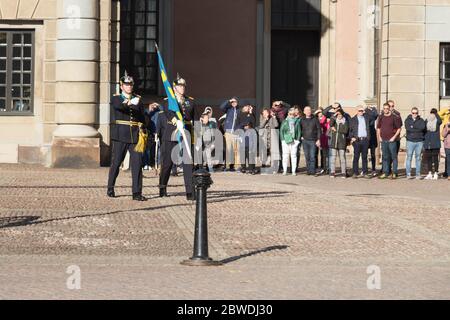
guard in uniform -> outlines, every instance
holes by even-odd
[[[147,135],[146,130],[148,126],[148,118],[144,113],[144,107],[140,96],[133,94],[133,90],[134,82],[132,77],[128,76],[125,71],[125,75],[120,80],[121,94],[113,96],[111,103],[111,122],[112,156],[109,174],[107,195],[110,197],[115,197],[114,186],[119,172],[119,168],[125,157],[127,150],[130,154],[130,164],[132,176],[132,186],[133,200],[144,201],[147,199],[142,195],[142,160],[146,142],[144,139]]]
[[[167,187],[173,165],[172,150],[178,145],[177,136],[177,130],[181,130],[181,124],[175,112],[168,110],[168,104],[166,104],[159,116],[158,129],[157,127],[158,134],[161,144],[161,171],[159,185],[160,193],[160,197],[167,197]],[[180,111],[183,117],[185,128],[192,137],[192,133],[194,114],[194,99],[185,95],[186,81],[178,75],[173,84],[174,88],[174,92],[179,105]],[[183,173],[186,191],[186,196],[188,200],[195,200],[195,195],[193,192],[193,183],[192,179],[193,171],[193,158],[188,161],[183,161]],[[189,157],[185,150],[186,146],[185,141],[180,141],[183,145],[183,160]],[[193,157],[192,148],[192,138],[188,145],[191,149],[191,154]]]

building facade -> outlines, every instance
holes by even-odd
[[[448,107],[450,97],[450,48],[450,0],[199,0],[0,0],[0,163],[37,163],[57,167],[75,167],[107,165],[109,161],[110,96],[118,92],[118,80],[125,69],[135,77],[137,90],[147,102],[160,100],[163,90],[160,83],[154,43],[158,42],[171,80],[178,73],[187,79],[189,95],[194,97],[198,105],[217,105],[234,95],[252,101],[259,108],[270,105],[272,100],[283,100],[292,104],[326,106],[337,100],[349,108],[366,103],[379,104],[388,99],[395,99],[399,110],[405,115],[414,105],[424,113],[432,108]]]

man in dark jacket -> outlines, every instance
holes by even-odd
[[[236,165],[238,170],[240,165],[239,154],[239,136],[235,133],[239,128],[239,124],[238,119],[240,111],[239,103],[237,97],[234,97],[229,100],[223,102],[220,108],[226,115],[225,120],[223,125],[226,148],[226,165],[223,171],[233,171],[232,165]]]
[[[377,175],[376,168],[376,150],[378,146],[377,134],[375,126],[375,123],[378,117],[378,112],[376,107],[374,106],[369,106],[365,109],[365,113],[369,115],[369,127],[370,137],[369,146],[371,161],[372,176],[376,176]]]
[[[416,173],[416,179],[421,179],[421,158],[426,127],[425,121],[419,116],[419,111],[417,107],[413,107],[410,114],[405,121],[406,137],[407,143],[406,147],[407,151],[406,167],[406,171],[407,179],[412,179],[411,172],[411,166],[413,155],[415,153]]]
[[[114,187],[119,172],[119,168],[125,157],[127,150],[130,154],[130,165],[132,173],[132,186],[133,200],[144,201],[147,199],[142,195],[142,153],[135,150],[140,137],[140,133],[145,133],[148,126],[148,119],[144,114],[144,107],[141,100],[141,97],[133,93],[134,79],[125,73],[120,82],[122,94],[113,96],[111,103],[111,123],[112,155],[111,164],[109,172],[107,196],[111,197],[115,197]]]
[[[357,110],[357,114],[351,119],[350,124],[350,130],[349,137],[351,140],[354,149],[353,168],[353,178],[357,178],[359,173],[359,161],[362,156],[362,169],[361,176],[369,177],[368,174],[368,152],[370,140],[370,120],[369,115],[365,113],[363,106],[358,106]]]
[[[320,123],[317,117],[313,116],[311,107],[307,106],[304,109],[305,118],[301,119],[300,124],[301,125],[302,139],[305,156],[307,167],[307,175],[315,175],[316,173],[315,160],[316,148],[320,147],[320,143],[321,129]]]

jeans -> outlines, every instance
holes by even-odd
[[[423,143],[422,141],[418,142],[407,141],[407,151],[406,168],[406,172],[407,176],[411,176],[411,166],[412,162],[413,154],[415,154],[416,174],[417,178],[421,173],[421,156],[423,147]]]
[[[336,172],[336,166],[335,164],[337,155],[339,154],[339,156],[341,171],[345,176],[346,172],[346,150],[344,149],[341,150],[330,148],[330,164],[329,162],[330,168],[330,173],[333,174]]]
[[[398,174],[398,160],[397,145],[397,141],[392,142],[388,141],[382,141],[381,143],[382,149],[383,173],[388,176],[390,172],[391,162],[393,166],[393,174]]]
[[[356,175],[360,174],[359,173],[359,161],[361,156],[362,158],[362,173],[364,174],[368,174],[368,157],[369,141],[366,137],[366,139],[360,140],[356,140],[353,144],[354,151],[353,166],[353,173]]]
[[[288,166],[289,160],[289,156],[291,159],[291,171],[293,174],[296,172],[297,164],[297,154],[299,142],[297,140],[290,144],[286,144],[283,140],[282,142],[283,160],[282,159],[283,165],[283,173],[287,173]]]
[[[305,157],[307,169],[307,173],[310,174],[316,174],[315,169],[316,171],[315,164],[315,155],[317,146],[316,145],[315,141],[305,140],[303,142],[303,146]]]

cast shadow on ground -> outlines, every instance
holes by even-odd
[[[276,250],[284,250],[288,248],[290,246],[284,245],[278,245],[276,246],[272,246],[260,249],[244,254],[227,258],[220,261],[222,264],[226,264],[237,261],[237,260],[251,256],[259,254]]]
[[[39,220],[40,216],[7,217],[0,217],[0,229],[10,227],[35,225],[47,223],[49,222],[64,221],[80,218],[101,217],[124,213],[144,213],[148,211],[155,211],[175,207],[182,207],[186,206],[195,207],[195,202],[187,202],[185,203],[181,203],[162,205],[126,210],[119,210],[103,213],[87,214],[68,217],[46,219],[44,220]],[[254,199],[263,198],[278,197],[283,194],[287,194],[290,192],[250,192],[243,190],[236,190],[234,191],[211,191],[210,193],[214,195],[211,200],[208,201],[209,203],[230,201],[238,199],[246,199],[250,200]],[[184,192],[183,193],[174,194],[171,196],[185,196]],[[195,212],[194,208],[193,212]]]
[[[22,216],[20,217],[0,217],[0,229],[3,228],[22,226],[32,224],[41,217],[39,216]]]

